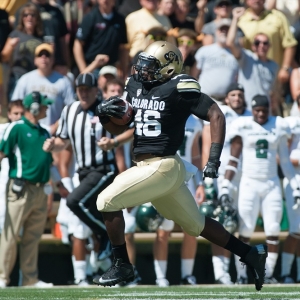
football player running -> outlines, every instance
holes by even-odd
[[[209,159],[203,171],[205,177],[216,178],[218,174],[219,162],[223,145],[225,133],[225,118],[218,106],[211,98],[201,92],[199,84],[195,79],[187,75],[179,75],[181,71],[183,62],[181,53],[177,47],[172,44],[162,41],[157,41],[150,45],[139,55],[137,63],[134,67],[135,73],[126,81],[127,101],[131,103],[135,113],[133,117],[135,124],[133,151],[137,165],[118,175],[110,186],[100,193],[97,200],[97,207],[102,213],[113,250],[114,261],[112,267],[100,277],[97,283],[103,286],[111,286],[120,282],[133,280],[134,274],[133,268],[129,261],[124,236],[124,221],[122,209],[126,207],[133,207],[144,203],[151,202],[160,214],[181,226],[184,231],[193,236],[201,236],[218,245],[227,249],[241,257],[241,261],[249,266],[255,279],[256,290],[261,290],[264,281],[265,265],[267,254],[267,246],[261,245],[251,247],[227,232],[221,224],[200,214],[193,196],[185,184],[186,171],[183,162],[176,153],[183,141],[186,121],[191,114],[210,122],[211,130],[211,145]],[[127,129],[126,125],[117,125],[111,122],[109,116],[120,117],[124,114],[123,107],[115,105],[119,100],[116,98],[100,103],[97,110],[101,122],[106,129],[113,134],[118,134]]]
[[[227,168],[232,168],[227,165],[230,158],[235,159],[234,157],[230,157],[230,139],[228,133],[231,123],[240,116],[251,116],[252,112],[246,109],[247,105],[245,101],[244,90],[243,86],[238,83],[233,83],[228,87],[225,102],[226,105],[221,105],[220,108],[224,115],[226,122],[226,132],[224,144],[221,157],[220,159],[221,163],[219,170],[219,176],[217,179],[217,187],[219,194],[222,189],[223,180]],[[231,285],[233,284],[229,272],[229,268],[231,253],[227,250],[213,244],[212,245],[212,260],[214,269],[215,283],[220,284]],[[241,168],[239,168],[231,183],[230,196],[233,201],[230,204],[233,209],[237,209],[238,197],[238,188],[241,176]],[[211,143],[210,138],[210,127],[208,122],[204,122],[203,135],[203,160],[206,161],[209,154],[209,148]]]
[[[277,167],[276,156],[278,155],[280,160],[280,164],[284,174],[290,182],[293,191],[293,195],[297,200],[299,196],[299,184],[296,177],[294,169],[289,159],[289,154],[287,144],[287,139],[290,133],[289,126],[283,118],[276,116],[269,116],[269,101],[267,97],[263,95],[256,95],[252,101],[252,112],[253,116],[245,117],[241,117],[232,122],[229,133],[231,140],[231,155],[226,172],[222,190],[219,193],[224,200],[229,192],[229,183],[234,177],[237,170],[238,162],[241,152],[243,156],[242,173],[239,189],[238,209],[239,215],[239,237],[243,242],[248,243],[255,228],[257,218],[260,212],[264,221],[264,229],[266,236],[266,241],[269,251],[266,263],[266,274],[265,283],[276,283],[273,273],[278,256],[279,244],[278,236],[280,231],[280,224],[282,216],[282,193],[279,178],[277,174]],[[239,263],[236,265],[237,271],[238,283],[247,283],[247,275],[245,267]]]

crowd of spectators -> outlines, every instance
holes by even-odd
[[[185,0],[137,1],[63,1],[33,0],[29,1],[13,1],[1,3],[1,32],[0,36],[1,62],[0,91],[1,99],[0,103],[4,110],[1,117],[5,117],[5,105],[12,100],[12,95],[19,78],[26,73],[36,68],[34,60],[34,50],[40,43],[45,42],[51,44],[54,50],[54,62],[53,69],[64,75],[69,75],[71,81],[92,64],[93,72],[97,77],[101,68],[106,65],[114,65],[118,70],[118,77],[125,80],[130,71],[135,55],[141,51],[147,46],[149,33],[154,27],[163,29],[166,33],[165,39],[177,44],[178,28],[191,29],[199,39],[192,47],[194,52],[203,46],[215,43],[220,20],[226,19],[229,26],[233,16],[232,11],[235,7],[247,7],[246,11],[240,14],[237,24],[235,45],[253,51],[253,43],[255,36],[259,33],[265,34],[268,39],[267,59],[274,60],[277,64],[278,70],[272,70],[272,77],[277,79],[274,92],[268,95],[272,100],[273,114],[278,115],[289,115],[289,109],[295,99],[291,94],[289,85],[291,72],[299,63],[299,57],[297,41],[299,37],[300,23],[298,19],[299,11],[298,1],[293,2],[272,0],[266,1],[211,0],[189,1]],[[244,65],[247,70],[239,73],[245,78],[235,76],[234,81],[244,81],[255,72],[250,66]],[[225,51],[232,52],[232,47],[224,43]],[[208,82],[202,86],[204,91],[208,89]],[[157,35],[158,40],[165,35]],[[259,74],[265,76],[264,70]]]
[[[97,100],[100,101],[114,95],[121,94],[127,77],[131,74],[133,65],[137,60],[138,54],[154,41],[165,40],[177,45],[183,55],[184,65],[183,72],[194,77],[199,81],[202,91],[207,94],[220,105],[225,105],[230,87],[234,83],[242,85],[247,108],[251,110],[251,103],[254,96],[258,94],[266,97],[270,105],[270,115],[285,117],[292,116],[299,117],[300,81],[300,0],[173,0],[15,0],[0,2],[0,123],[7,123],[12,101],[22,100],[34,92],[38,92],[55,102],[48,107],[46,118],[39,118],[39,123],[47,129],[51,136],[55,136],[64,107],[70,105],[77,100],[75,78],[82,73],[91,73],[97,80]],[[111,141],[97,145],[105,151],[109,151],[115,147],[120,147],[125,160],[118,167],[123,170],[130,165],[130,142],[123,144],[112,138]],[[53,153],[54,164],[59,166],[60,161],[65,161],[66,152]]]

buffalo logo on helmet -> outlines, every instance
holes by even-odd
[[[164,54],[164,58],[169,62],[171,63],[172,62],[177,62],[178,65],[180,62],[178,55],[174,52],[172,51],[170,51]]]

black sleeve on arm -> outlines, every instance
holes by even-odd
[[[206,121],[209,121],[208,116],[208,112],[212,105],[215,103],[210,97],[203,93],[202,92],[199,96],[199,93],[197,99],[195,98],[191,107],[191,112],[198,117]]]
[[[200,118],[206,121],[209,121],[208,116],[208,112],[212,105],[215,103],[210,97],[203,93],[199,92],[180,92],[179,95],[177,104],[180,109],[187,111],[191,114],[193,114],[199,118]]]

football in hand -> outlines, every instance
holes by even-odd
[[[125,106],[125,112],[122,118],[110,117],[109,117],[111,122],[118,125],[124,125],[128,123],[131,119],[133,114],[133,108],[130,103],[125,100],[122,99],[123,101],[118,102],[113,105]]]

